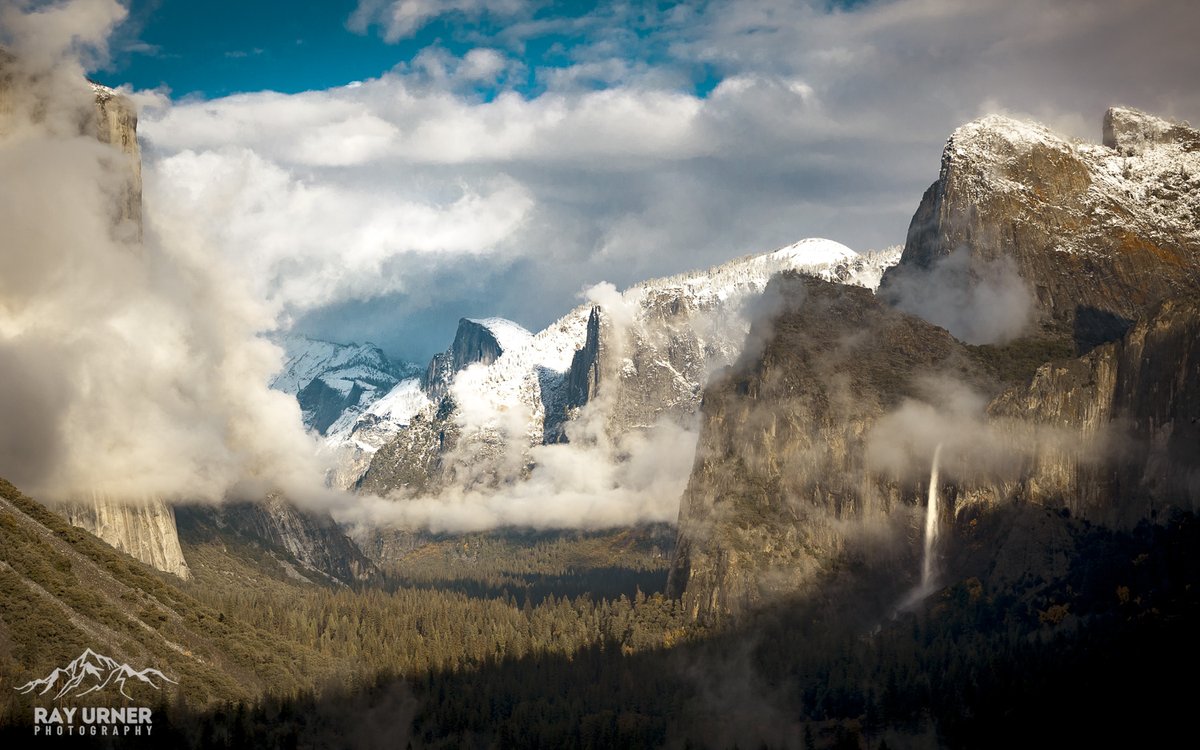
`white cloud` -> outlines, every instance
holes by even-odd
[[[130,161],[116,147],[97,141],[95,93],[77,72],[82,43],[101,45],[103,39],[75,30],[117,18],[103,3],[54,5],[51,20],[36,11],[20,16],[5,32],[17,34],[15,49],[26,49],[31,40],[47,45],[28,58],[4,59],[5,100],[0,127],[0,223],[5,229],[5,246],[0,255],[0,369],[6,386],[0,390],[0,473],[42,499],[69,499],[95,492],[133,500],[146,495],[217,500],[239,486],[310,487],[321,480],[313,442],[303,431],[298,407],[292,398],[266,388],[267,378],[280,365],[281,351],[255,335],[273,324],[273,312],[248,293],[246,279],[185,226],[154,215],[141,242],[124,212],[129,206]]]
[[[157,162],[147,178],[148,191],[155,195],[150,210],[169,221],[187,222],[199,227],[206,241],[224,250],[225,260],[252,284],[255,295],[274,304],[280,313],[296,314],[346,298],[362,299],[399,291],[418,281],[407,277],[400,266],[407,255],[433,253],[485,254],[494,251],[518,229],[530,210],[531,199],[526,190],[512,180],[499,177],[456,186],[449,198],[440,201],[384,186],[371,187],[304,179],[246,148],[224,148],[200,152],[186,150]],[[212,221],[199,221],[205,217],[222,217]]]
[[[955,127],[990,110],[1024,113],[1095,140],[1104,108],[1118,102],[1184,118],[1200,116],[1200,94],[1190,76],[1200,63],[1186,31],[1200,23],[1200,6],[1072,0],[1052,10],[1033,0],[1001,1],[895,0],[830,11],[824,4],[707,3],[663,9],[607,3],[578,18],[531,12],[520,4],[471,2],[361,3],[356,16],[361,27],[374,23],[403,35],[442,15],[502,19],[491,36],[475,28],[476,48],[458,56],[436,45],[395,70],[355,86],[293,95],[254,93],[146,111],[141,130],[161,164],[152,168],[170,194],[204,196],[189,204],[203,224],[206,211],[221,207],[214,240],[228,256],[266,254],[270,261],[249,261],[302,306],[380,298],[378,311],[341,325],[337,332],[380,339],[391,348],[420,356],[443,346],[460,314],[502,314],[538,328],[572,305],[575,289],[604,278],[623,286],[645,277],[697,267],[819,234],[861,249],[900,243],[924,188],[936,177],[940,148]],[[238,200],[214,199],[231,185],[208,185],[253,163],[246,177],[283,192],[267,207],[247,188]],[[523,44],[547,33],[586,40],[525,60]],[[446,318],[438,332],[404,322],[424,312]],[[704,74],[720,82],[704,96],[691,91],[691,81]],[[437,250],[439,264],[414,262],[411,253]],[[355,258],[348,268],[312,273],[304,265],[335,266]],[[534,95],[512,88],[531,76]],[[281,248],[299,248],[290,266]]]
[[[379,26],[386,41],[393,43],[412,36],[431,21],[446,15],[459,14],[469,19],[476,19],[483,15],[510,17],[525,13],[532,4],[523,0],[360,0],[356,9],[347,22],[348,28],[359,33],[366,33],[371,26]]]
[[[127,15],[127,8],[116,0],[70,0],[52,4],[38,3],[31,0],[7,0],[0,8],[0,44],[32,66],[47,71],[52,65],[68,75],[82,74],[83,66],[95,67],[106,61],[108,56],[108,40],[112,31]]]

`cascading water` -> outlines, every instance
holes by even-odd
[[[927,592],[931,586],[934,573],[934,549],[938,533],[939,496],[938,491],[940,454],[942,450],[942,443],[936,446],[933,458],[929,485],[925,529],[921,584],[920,590]]]

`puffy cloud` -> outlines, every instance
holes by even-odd
[[[31,68],[46,72],[53,64],[67,74],[81,74],[85,65],[92,68],[106,62],[108,55],[108,39],[112,31],[127,15],[127,9],[117,0],[72,0],[51,4],[40,3],[33,0],[8,0],[0,10],[0,44],[25,61]]]
[[[226,264],[249,283],[257,297],[272,303],[280,314],[292,315],[345,299],[366,299],[392,292],[405,292],[414,281],[403,270],[407,259],[416,254],[484,254],[492,251],[522,224],[532,203],[525,188],[504,177],[480,180],[474,185],[456,185],[440,198],[380,185],[341,184],[322,180],[306,180],[245,148],[224,148],[211,151],[183,151],[159,161],[147,179],[147,190],[154,195],[153,210],[171,221],[191,223],[211,246],[224,248]]]
[[[256,157],[257,171],[276,175],[286,195],[266,243],[229,231],[214,241],[229,255],[279,253],[279,247],[308,248],[297,255],[310,261],[325,253],[365,261],[357,281],[268,262],[283,289],[290,273],[305,278],[289,301],[318,333],[348,326],[398,352],[421,358],[440,347],[463,312],[511,316],[536,329],[572,305],[575,290],[605,278],[619,286],[816,235],[830,236],[861,250],[900,242],[923,189],[936,177],[939,149],[957,124],[994,109],[1036,117],[1077,136],[1097,138],[1102,110],[1117,101],[1180,117],[1200,114],[1200,96],[1187,73],[1199,62],[1185,31],[1200,21],[1200,10],[1185,5],[1071,1],[1051,9],[1031,0],[954,3],[943,0],[898,0],[831,9],[824,3],[775,4],[720,2],[656,9],[609,3],[571,18],[533,11],[521,3],[448,2],[361,2],[351,26],[377,24],[397,39],[444,15],[504,21],[454,33],[477,46],[460,56],[435,46],[381,77],[348,87],[290,95],[263,93],[170,105],[145,114],[143,131],[159,160],[153,168],[173,195],[212,194],[203,184]],[[253,228],[261,203],[234,201],[219,222]],[[568,40],[534,60],[523,57],[528,40],[550,36]],[[491,207],[461,231],[460,199]],[[405,231],[412,205],[430,208],[418,231]],[[448,223],[462,242],[414,242],[414,234],[446,237]],[[200,218],[219,201],[192,204]],[[437,265],[412,255],[438,250]],[[200,159],[212,170],[179,168]],[[374,333],[362,322],[390,321]],[[436,295],[409,293],[436,285]]]
[[[120,17],[106,3],[81,1],[6,17],[5,33],[18,51],[46,43],[32,56],[3,61],[0,116],[0,225],[5,226],[5,250],[0,255],[0,369],[6,381],[0,397],[4,436],[0,441],[0,473],[43,499],[66,499],[97,491],[124,500],[148,495],[217,501],[231,491],[251,491],[251,487],[311,488],[320,482],[313,441],[303,432],[295,400],[266,388],[267,379],[280,363],[281,351],[255,334],[274,325],[274,313],[251,295],[246,281],[184,225],[153,214],[142,243],[122,214],[128,208],[131,162],[117,147],[97,141],[95,93],[77,72],[82,44],[101,45],[103,38],[75,30]]]

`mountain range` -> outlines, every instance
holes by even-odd
[[[167,664],[199,705],[307,690],[357,664],[341,705],[368,705],[379,724],[451,704],[439,729],[484,745],[521,744],[507,733],[516,716],[539,716],[636,692],[636,706],[586,712],[588,733],[664,744],[655,717],[731,716],[752,727],[777,694],[804,706],[806,727],[829,730],[818,745],[858,747],[859,736],[879,729],[917,745],[936,714],[940,741],[982,715],[998,727],[1013,718],[988,714],[987,688],[1016,701],[1024,669],[1061,652],[1070,673],[1102,677],[1092,644],[1128,646],[1127,634],[1161,634],[1172,645],[1196,614],[1195,515],[1200,497],[1200,132],[1126,107],[1104,116],[1098,145],[1069,140],[1040,125],[994,115],[963,125],[947,140],[937,178],[921,199],[902,247],[861,255],[831,240],[812,239],[703,270],[617,289],[598,283],[578,306],[536,333],[502,318],[462,318],[452,341],[425,366],[393,361],[376,346],[281,337],[286,362],[272,385],[296,397],[306,427],[323,442],[331,487],[367,496],[427,531],[416,543],[385,524],[341,527],[329,513],[301,509],[279,492],[217,506],[169,505],[161,498],[83,497],[52,512],[0,480],[0,664],[25,695],[74,697],[137,681],[164,689],[177,681],[97,654],[88,643],[133,663]],[[490,560],[509,528],[619,528],[629,535],[604,549],[637,548],[639,528],[673,522],[676,538],[635,559],[667,581],[648,598],[640,582],[599,605],[584,596],[533,602],[534,586],[576,575],[587,537],[525,545],[530,555],[566,559],[552,575],[523,557],[517,573]],[[96,88],[96,135],[130,159],[113,222],[140,227],[140,182],[132,106],[112,91]],[[512,709],[495,685],[521,683],[519,669],[576,678],[547,685],[554,695]],[[305,712],[295,695],[253,709],[284,725],[346,712]],[[413,624],[385,667],[415,679],[399,689],[370,658],[397,645],[389,624],[411,615]],[[657,688],[674,654],[682,653],[692,704]],[[772,676],[766,693],[740,669],[746,651]],[[1086,684],[1033,693],[1072,702]],[[796,712],[779,722],[796,739]],[[592,690],[614,673],[620,688]]]

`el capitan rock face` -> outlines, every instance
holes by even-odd
[[[132,501],[95,494],[90,498],[64,506],[61,511],[70,523],[88,531],[113,547],[159,570],[173,574],[183,579],[190,578],[190,570],[181,548],[173,509],[161,499],[150,498],[140,501]]]
[[[136,228],[137,240],[142,238],[142,181],[140,148],[136,133],[137,123],[137,110],[131,101],[110,88],[97,84],[92,84],[96,107],[93,129],[98,140],[116,147],[125,156],[127,175],[125,193],[119,208],[119,224]]]
[[[1031,295],[1034,320],[1048,335],[1073,338],[1080,352],[1118,337],[1139,317],[1164,298],[1200,293],[1200,134],[1186,125],[1170,123],[1134,110],[1113,109],[1105,117],[1105,145],[1074,143],[1039,125],[992,115],[962,126],[950,137],[944,150],[939,178],[926,192],[911,222],[901,263],[886,273],[879,291],[887,300],[924,315],[919,302],[935,268],[956,253],[966,254],[968,270],[963,283],[977,283],[990,264],[1010,261]]]
[[[158,569],[186,579],[190,574],[180,546],[172,510],[162,498],[122,498],[99,492],[54,507],[73,524],[91,532],[112,546]],[[137,114],[133,103],[112,89],[96,84],[88,84],[81,80],[78,89],[78,101],[71,99],[71,104],[79,109],[78,136],[96,139],[114,148],[103,156],[105,167],[117,175],[124,186],[112,206],[112,226],[115,233],[128,242],[131,250],[137,249],[142,233],[141,191],[142,187],[140,151],[137,136]],[[36,78],[20,68],[15,57],[0,49],[0,135],[20,125],[20,118],[37,119],[48,104]]]

